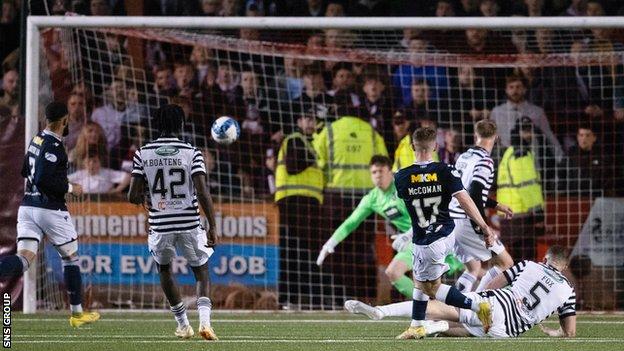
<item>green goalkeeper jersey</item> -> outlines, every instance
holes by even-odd
[[[337,228],[332,237],[338,243],[342,241],[362,223],[371,214],[376,213],[387,219],[402,233],[407,231],[411,226],[411,220],[403,200],[397,197],[394,182],[389,187],[386,191],[376,187],[369,191],[361,200],[357,207],[347,219]]]

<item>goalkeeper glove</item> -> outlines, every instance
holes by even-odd
[[[338,243],[337,241],[331,238],[323,245],[323,246],[317,258],[316,263],[319,266],[321,266],[328,255],[334,253],[334,250]]]
[[[392,246],[393,249],[398,252],[404,251],[408,246],[411,243],[413,235],[413,229],[410,228],[409,230],[404,233],[396,235],[394,235],[390,238],[394,239]]]

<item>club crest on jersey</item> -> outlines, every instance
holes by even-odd
[[[169,146],[165,145],[160,147],[155,150],[155,153],[161,156],[171,156],[175,155],[179,153],[179,149],[173,146]]]
[[[411,174],[410,179],[411,183],[433,182],[435,182],[439,181],[438,180],[437,173],[426,173],[424,174]]]
[[[44,156],[46,160],[47,160],[54,163],[55,162],[57,161],[57,156],[51,153],[46,152]]]

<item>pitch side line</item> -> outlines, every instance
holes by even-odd
[[[216,344],[223,343],[264,343],[269,344],[273,343],[292,344],[313,344],[336,343],[344,344],[351,343],[372,343],[370,342],[400,344],[401,342],[392,338],[375,340],[363,339],[359,338],[357,339],[272,339],[226,340],[212,341],[208,342],[201,340],[190,341],[170,340],[119,340],[115,339],[115,343],[141,343],[145,344],[164,343],[174,343],[178,344],[187,343],[193,343],[206,345],[216,343]],[[542,338],[484,339],[474,338],[452,339],[454,338],[430,338],[426,342],[441,343],[510,343],[567,343],[624,343],[624,339],[611,340],[597,339],[564,339]],[[89,340],[21,340],[17,342],[20,344],[36,344],[57,343],[61,344],[70,343],[94,343],[94,341],[102,341],[107,339],[99,339],[95,340],[92,338]]]

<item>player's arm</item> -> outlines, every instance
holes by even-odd
[[[207,246],[212,247],[216,245],[216,231],[215,233],[216,224],[214,207],[211,196],[209,192],[206,180],[206,174],[202,172],[194,174],[192,178],[196,192],[198,200],[207,218],[209,226],[207,234]]]
[[[56,173],[57,167],[63,162],[64,158],[61,145],[57,147],[51,147],[47,146],[41,149],[40,155],[35,163],[35,169],[33,177],[33,184],[44,193],[51,194],[55,194],[60,197],[69,192],[74,194],[82,189],[78,186],[70,186],[67,177],[58,177]]]
[[[454,197],[458,200],[460,206],[465,212],[481,229],[483,233],[485,242],[488,247],[492,245],[492,241],[494,240],[494,236],[491,230],[485,221],[479,210],[470,196],[467,191],[463,190],[454,193]]]
[[[484,289],[489,290],[500,289],[504,287],[512,284],[519,274],[523,272],[526,266],[527,261],[523,260],[518,262],[514,265],[506,270],[502,274],[498,274],[494,279],[492,279]]]
[[[127,198],[130,203],[137,204],[142,204],[144,201],[144,195],[143,197],[144,191],[145,181],[143,176],[139,176],[133,175],[130,182],[130,188],[128,193]]]
[[[559,322],[561,326],[557,329],[547,327],[541,324],[539,326],[542,332],[547,335],[553,337],[563,337],[574,338],[576,335],[576,315],[572,315],[564,318],[560,318]]]
[[[373,213],[371,203],[372,199],[369,195],[365,195],[361,200],[357,207],[351,214],[335,231],[323,246],[321,251],[318,256],[316,263],[320,266],[328,255],[334,252],[335,247],[349,236],[369,215]]]
[[[508,285],[509,285],[509,283],[506,278],[503,274],[498,274],[495,278],[490,281],[485,288],[487,290],[501,289],[502,288]]]

